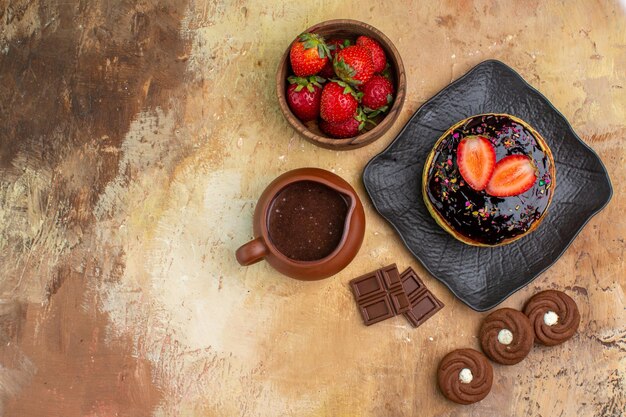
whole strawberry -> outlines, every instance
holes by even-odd
[[[329,60],[330,53],[322,37],[313,33],[302,33],[293,43],[290,50],[290,60],[293,71],[296,76],[301,77],[313,75],[317,74],[325,65]]]
[[[320,72],[319,75],[325,78],[330,78],[335,77],[335,74],[333,66],[333,59],[338,50],[342,49],[350,45],[350,41],[347,39],[330,39],[326,43],[330,52],[329,59],[323,68]]]
[[[369,120],[360,108],[359,108],[353,117],[341,122],[332,123],[322,120],[319,125],[321,130],[328,135],[334,138],[349,138],[361,134],[367,122],[374,123],[373,121]]]
[[[368,110],[378,110],[379,112],[383,112],[387,110],[387,106],[393,101],[394,88],[391,82],[385,77],[379,75],[375,75],[366,83],[361,87],[362,96],[361,103]]]
[[[369,50],[371,54],[375,74],[381,72],[385,69],[387,62],[386,56],[384,51],[381,45],[375,40],[369,37],[365,36],[359,36],[356,41],[356,44],[365,48]]]
[[[336,74],[343,80],[351,84],[360,85],[368,81],[373,76],[374,72],[372,57],[368,49],[358,45],[354,45],[341,50],[336,54],[333,63]]]
[[[292,111],[301,121],[306,122],[314,120],[319,116],[320,110],[320,105],[322,90],[321,83],[325,81],[322,77],[311,76],[307,78],[291,76],[287,79],[290,84],[287,90],[287,101],[289,106]]]
[[[322,91],[320,107],[320,117],[325,121],[334,123],[344,121],[354,116],[357,110],[358,104],[356,97],[356,93],[346,83],[339,81],[331,81],[325,85]]]

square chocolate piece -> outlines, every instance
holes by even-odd
[[[389,293],[389,297],[392,303],[393,308],[397,315],[406,312],[411,308],[411,304],[409,299],[402,288],[401,288],[391,293]]]
[[[376,271],[363,275],[350,281],[350,285],[357,302],[370,298],[379,296],[385,292],[385,288],[383,283],[382,276]]]
[[[427,290],[411,301],[411,307],[408,312],[403,313],[406,319],[411,323],[413,327],[418,327],[440,310],[445,306],[429,291]]]
[[[396,264],[392,264],[388,266],[383,268],[382,268],[377,271],[382,277],[388,289],[396,288],[402,285],[400,275],[398,270]]]
[[[401,279],[404,290],[410,300],[416,298],[423,292],[428,290],[427,289],[422,281],[411,267],[408,267],[401,275]]]
[[[393,264],[353,279],[349,283],[365,324],[370,325],[383,320],[408,311],[411,305],[409,299],[404,290],[399,272],[395,264]]]
[[[390,299],[387,297],[379,297],[381,298],[374,299],[359,306],[360,311],[366,325],[370,325],[387,319],[395,316],[394,312],[390,303]]]

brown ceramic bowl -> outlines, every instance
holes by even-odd
[[[376,140],[389,130],[397,118],[404,103],[406,92],[406,78],[403,63],[397,50],[390,40],[382,32],[370,25],[356,20],[338,19],[318,23],[302,32],[316,32],[328,39],[335,37],[347,37],[353,40],[360,35],[366,35],[378,41],[384,49],[392,69],[394,87],[396,92],[392,106],[374,128],[356,137],[344,139],[337,139],[326,136],[319,128],[316,121],[304,124],[291,112],[286,100],[287,78],[292,72],[289,57],[290,45],[283,55],[279,65],[276,77],[277,94],[280,107],[286,119],[297,132],[310,142],[325,148],[339,150],[355,149],[366,145]]]
[[[256,206],[253,222],[254,239],[243,245],[236,252],[236,259],[243,266],[249,266],[264,259],[278,271],[292,278],[310,281],[329,277],[339,272],[353,260],[361,246],[364,237],[365,225],[365,218],[363,206],[356,192],[349,183],[334,173],[318,168],[299,168],[282,174],[269,184],[262,194]],[[342,195],[348,206],[342,237],[333,252],[323,258],[312,261],[300,261],[291,259],[283,254],[272,241],[269,230],[269,213],[277,195],[284,189],[290,185],[302,181],[310,181],[320,183]],[[306,239],[307,235],[300,238]]]

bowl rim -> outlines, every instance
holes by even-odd
[[[396,96],[392,105],[387,114],[377,126],[363,134],[351,138],[337,139],[319,135],[313,132],[293,114],[286,101],[285,79],[282,75],[283,69],[289,58],[289,53],[293,40],[287,47],[280,60],[276,74],[276,92],[280,108],[285,118],[292,127],[309,142],[328,149],[341,150],[355,149],[371,143],[383,136],[392,126],[396,121],[403,106],[406,96],[406,75],[402,59],[397,49],[391,40],[382,32],[370,24],[361,21],[350,19],[333,19],[320,22],[309,27],[302,32],[314,32],[329,26],[339,25],[345,26],[347,31],[356,27],[373,33],[383,41],[383,48],[388,50],[394,62],[396,81]]]

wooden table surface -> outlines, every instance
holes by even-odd
[[[609,1],[458,1],[430,2],[342,1],[311,2],[195,0],[115,1],[0,0],[0,409],[3,416],[27,417],[254,416],[498,416],[623,416],[626,409],[625,219],[626,135],[626,2]],[[476,332],[483,317],[460,302],[412,258],[390,226],[375,213],[359,179],[365,163],[389,144],[415,110],[427,99],[482,60],[498,58],[518,71],[566,116],[582,139],[600,155],[612,178],[615,194],[606,209],[594,217],[554,266],[501,305],[518,309],[534,292],[549,288],[564,290],[576,300],[583,315],[579,333],[567,343],[553,348],[535,347],[526,360],[515,367],[496,366],[492,393],[478,405],[458,406],[444,399],[435,385],[436,364],[450,349],[478,346]],[[376,143],[344,154],[315,147],[298,137],[279,112],[273,81],[280,56],[295,34],[314,23],[333,18],[352,18],[371,23],[392,39],[404,59],[408,82],[407,101],[396,125]],[[345,270],[331,279],[310,283],[286,279],[264,263],[244,268],[235,263],[234,250],[252,236],[251,219],[256,199],[275,175],[303,165],[331,169],[354,185],[364,201],[367,219],[366,238],[358,256]],[[391,262],[415,267],[446,307],[416,331],[399,317],[370,327],[363,327],[346,284],[352,277]]]

